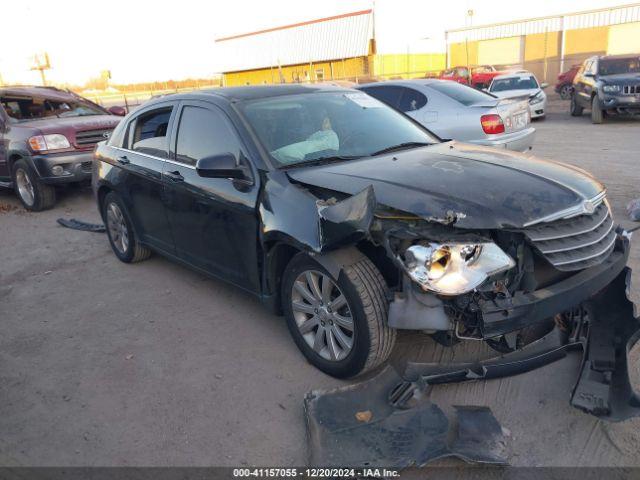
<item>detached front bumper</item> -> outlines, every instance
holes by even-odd
[[[525,152],[531,149],[535,138],[535,128],[530,127],[520,131],[501,135],[497,138],[474,140],[468,140],[467,143],[498,148],[503,148],[509,150],[521,152]]]
[[[75,152],[41,155],[36,155],[32,157],[33,162],[42,182],[49,184],[58,184],[80,182],[91,179],[93,151],[84,151],[82,152]],[[56,169],[60,173],[57,174]],[[61,169],[55,167],[61,167]]]

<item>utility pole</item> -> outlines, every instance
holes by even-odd
[[[42,84],[44,86],[48,85],[46,83],[45,70],[49,70],[51,68],[48,53],[45,52],[44,54],[38,54],[34,55],[33,60],[34,58],[34,63],[31,69],[33,71],[38,70],[40,73]]]

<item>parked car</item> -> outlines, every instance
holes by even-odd
[[[517,332],[553,325],[555,316],[565,311],[563,327],[570,330],[577,306],[624,273],[629,241],[615,229],[603,185],[580,169],[515,153],[451,141],[444,142],[411,119],[360,91],[320,85],[283,85],[227,88],[173,95],[149,102],[127,116],[106,142],[101,142],[95,152],[93,187],[114,255],[123,262],[139,262],[155,251],[204,273],[226,280],[257,296],[275,312],[284,313],[291,336],[309,362],[330,375],[346,378],[382,364],[392,351],[398,329],[430,332],[445,344],[456,338],[486,340],[497,349],[520,345]]]
[[[18,197],[27,210],[38,211],[52,207],[56,200],[55,185],[91,180],[92,152],[96,143],[107,138],[125,112],[122,107],[113,107],[108,110],[71,92],[51,87],[20,87],[0,87],[0,187],[14,188]]]
[[[570,110],[571,116],[581,116],[585,108],[591,110],[591,117],[592,123],[601,124],[606,114],[616,114],[624,116],[634,116],[640,114],[640,54],[632,55],[598,56],[591,57],[584,62],[574,79]]]
[[[581,65],[579,64],[575,64],[567,71],[559,74],[557,78],[557,82],[554,89],[556,93],[558,93],[563,100],[569,100],[571,96],[571,92],[573,91],[573,80]]]
[[[440,79],[453,81],[471,86],[478,89],[482,89],[487,88],[494,77],[504,73],[489,65],[483,65],[469,68],[462,66],[456,67],[446,70],[440,75]]]
[[[413,118],[436,134],[441,138],[458,140],[480,145],[490,146],[518,151],[526,151],[531,148],[535,137],[535,130],[530,124],[529,105],[526,100],[499,99],[493,95],[450,81],[421,79],[367,84],[357,88]]]
[[[531,118],[544,118],[546,111],[547,96],[543,90],[549,86],[545,83],[539,83],[535,75],[530,72],[519,72],[521,73],[507,74],[498,76],[493,79],[488,89],[488,92],[500,98],[509,98],[526,97],[529,104],[530,114]]]

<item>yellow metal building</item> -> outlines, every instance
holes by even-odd
[[[617,7],[579,12],[555,16],[543,17],[446,31],[447,49],[447,67],[482,65],[493,65],[499,67],[520,67],[534,72],[540,80],[550,82],[554,80],[557,74],[593,55],[606,54],[640,53],[640,4],[631,4]]]
[[[374,30],[373,11],[369,9],[350,13],[216,39],[216,53],[224,66],[223,82],[225,86],[341,80],[358,81],[374,78],[410,78],[423,77],[429,72],[436,72],[445,68],[445,53],[413,54],[377,54]]]

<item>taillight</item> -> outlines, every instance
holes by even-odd
[[[486,134],[497,134],[504,133],[505,129],[504,124],[502,119],[499,115],[495,114],[490,114],[481,116],[481,123],[483,130]]]

